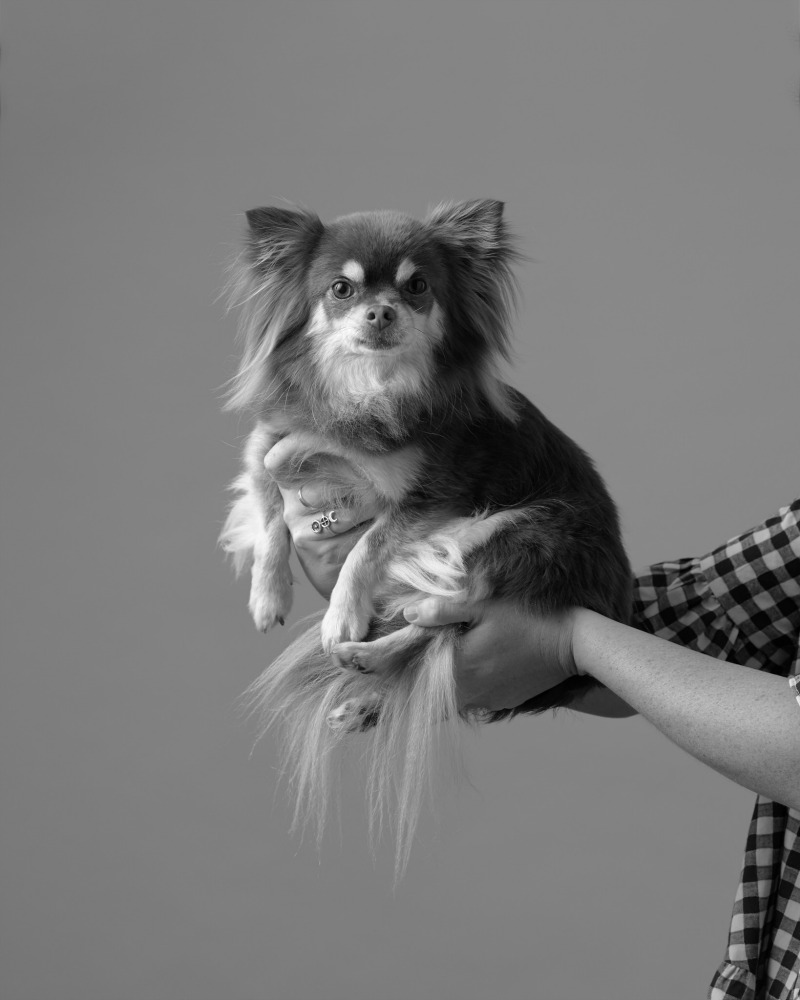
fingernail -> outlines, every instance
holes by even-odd
[[[409,622],[413,622],[417,620],[419,616],[418,606],[413,604],[406,607],[403,612],[405,619]]]

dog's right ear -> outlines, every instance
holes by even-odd
[[[262,272],[277,268],[291,271],[298,266],[305,269],[309,253],[313,251],[324,229],[322,222],[315,214],[299,209],[286,209],[274,207],[261,207],[247,211],[249,260],[255,269]]]
[[[268,382],[268,359],[278,345],[308,323],[310,308],[306,286],[306,275],[311,257],[325,228],[318,216],[304,210],[261,206],[246,213],[248,227],[243,251],[232,266],[229,284],[229,301],[231,308],[240,308],[240,337],[243,343],[243,356],[237,373],[230,382],[225,409],[240,409],[258,403]]]

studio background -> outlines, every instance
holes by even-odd
[[[9,1000],[517,1000],[669,1000],[702,996],[723,951],[753,796],[685,756],[642,720],[609,721],[562,714],[483,729],[469,744],[471,781],[424,825],[405,882],[392,894],[390,849],[370,860],[358,788],[347,787],[341,838],[333,831],[321,854],[289,837],[290,807],[275,791],[275,749],[236,714],[237,696],[292,635],[290,627],[262,637],[249,622],[245,581],[235,582],[215,544],[248,422],[220,412],[221,385],[235,370],[234,322],[219,299],[225,265],[248,207],[298,201],[326,217],[388,206],[417,215],[441,199],[500,197],[527,253],[511,380],[593,455],[619,503],[633,564],[701,553],[769,515],[798,494],[797,370],[800,359],[800,57],[796,3],[726,0],[444,3],[33,0],[8,4],[3,30],[0,190],[2,561],[0,994]],[[293,622],[319,603],[303,582]]]

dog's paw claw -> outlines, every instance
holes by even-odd
[[[348,731],[354,720],[354,708],[356,703],[352,701],[348,701],[334,709],[326,716],[326,723],[330,729],[336,731]]]
[[[336,666],[343,669],[351,669],[363,673],[371,673],[372,669],[368,662],[364,659],[363,654],[359,652],[360,647],[365,644],[349,642],[339,644],[332,649],[330,654]]]
[[[292,596],[291,585],[286,579],[268,580],[254,578],[252,583],[249,602],[249,609],[256,627],[263,632],[267,632],[277,624],[284,625],[292,604]]]

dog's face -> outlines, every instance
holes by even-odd
[[[339,408],[349,405],[369,406],[376,397],[413,399],[422,393],[435,374],[435,355],[445,335],[442,307],[437,297],[445,283],[445,271],[440,257],[421,224],[396,213],[377,213],[345,217],[327,225],[310,254],[307,281],[309,320],[302,334],[311,360],[332,402]]]
[[[512,288],[510,265],[516,256],[502,217],[502,203],[489,200],[442,205],[421,221],[393,212],[358,213],[325,224],[308,212],[264,207],[247,212],[249,229],[238,291],[245,308],[245,353],[231,402],[233,406],[251,403],[279,368],[311,379],[334,407],[376,405],[388,399],[408,402],[430,394],[439,374],[491,366],[494,355],[504,353]]]
[[[371,215],[351,216],[334,222],[327,227],[312,255],[308,278],[311,318],[306,333],[322,356],[336,357],[341,362],[350,357],[366,360],[388,371],[406,355],[424,356],[432,353],[444,336],[442,305],[439,300],[446,282],[445,267],[440,255],[421,224],[391,212]]]

